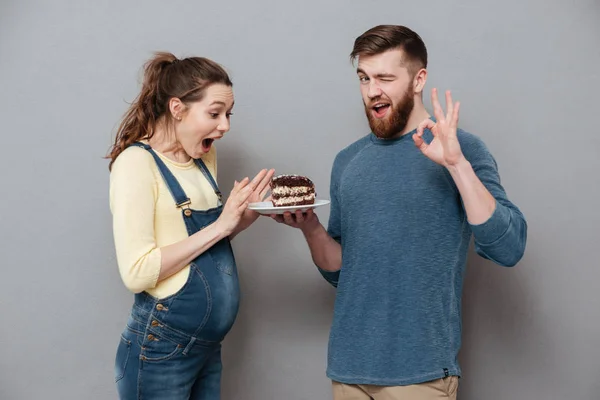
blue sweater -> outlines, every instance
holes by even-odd
[[[523,255],[526,243],[527,227],[523,214],[508,198],[501,184],[495,160],[481,140],[472,134],[459,130],[458,137],[463,152],[481,181],[496,199],[496,209],[488,221],[476,226],[469,224],[457,187],[446,169],[425,157],[415,146],[410,133],[394,140],[381,140],[371,133],[342,150],[336,157],[332,168],[330,194],[331,203],[328,233],[342,245],[342,269],[334,273],[318,270],[337,289],[333,321],[330,334],[327,375],[332,380],[350,384],[367,384],[392,386],[419,383],[451,375],[462,375],[457,357],[461,344],[461,299],[466,258],[470,240],[473,234],[476,253],[502,266],[514,266]],[[424,137],[428,143],[432,138],[432,133],[426,130]]]

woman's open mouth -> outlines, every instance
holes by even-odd
[[[202,140],[202,149],[203,153],[206,153],[211,150],[210,149],[214,140],[215,139],[209,138]]]

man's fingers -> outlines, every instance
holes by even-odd
[[[284,223],[284,220],[282,216],[277,214],[272,214],[270,215],[272,219],[279,223]]]
[[[458,127],[459,115],[460,102],[456,102],[455,106],[454,107],[453,114],[451,118],[451,127],[455,129]]]
[[[454,107],[450,90],[446,90],[446,103],[447,111],[446,120],[448,121],[452,121],[453,111]]]
[[[413,137],[413,140],[417,148],[423,152],[425,152],[428,146],[428,145],[422,138],[422,137],[417,134],[415,134],[411,137]]]
[[[437,90],[438,89],[434,88],[432,90],[432,101],[434,113],[434,115],[437,121],[440,122],[444,120],[444,117],[443,110],[439,102]]]
[[[428,129],[433,131],[432,129],[434,128],[435,124],[431,119],[427,118],[420,123],[417,128],[417,134],[420,136],[424,135],[423,134],[425,129]]]
[[[296,223],[303,223],[304,221],[304,216],[301,210],[296,210],[295,215]]]
[[[417,134],[421,139],[425,129],[429,129],[432,133],[435,138],[437,135],[436,123],[434,123],[431,119],[427,118],[418,125],[417,130]]]
[[[417,127],[416,134],[414,135],[422,136],[424,128],[424,122],[426,121],[422,121]]]
[[[283,219],[286,224],[290,225],[294,225],[294,221],[290,212],[285,212],[283,215]]]

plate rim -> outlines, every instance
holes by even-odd
[[[248,208],[255,211],[274,210],[298,209],[307,208],[313,208],[330,204],[331,201],[328,199],[315,199],[315,203],[303,205],[285,206],[275,206],[273,205],[261,207],[253,206],[254,205],[265,203],[270,203],[269,201],[257,202],[249,203]],[[318,202],[320,204],[315,204]]]

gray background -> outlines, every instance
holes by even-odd
[[[459,392],[460,400],[553,399],[600,399],[600,354],[598,228],[600,221],[598,92],[600,55],[599,3],[595,0],[493,1],[277,1],[144,2],[4,1],[0,3],[0,109],[2,123],[0,237],[2,253],[0,287],[0,399],[116,399],[113,381],[114,353],[132,298],[120,282],[114,256],[108,200],[108,162],[103,159],[119,119],[137,92],[140,67],[154,50],[169,50],[179,56],[202,55],[226,65],[234,80],[236,101],[232,130],[219,145],[219,182],[227,193],[234,181],[265,167],[312,176],[321,194],[327,196],[331,163],[338,150],[368,132],[356,78],[348,58],[355,36],[379,23],[407,24],[422,35],[431,54],[426,102],[431,88],[452,89],[461,106],[461,127],[482,137],[497,159],[508,195],[521,207],[529,222],[529,241],[524,260],[512,270],[470,256],[464,299],[464,344],[461,356],[464,372]],[[330,399],[330,384],[324,375],[327,342],[334,292],[315,271],[301,234],[264,218],[234,242],[243,281],[243,303],[238,320],[225,345],[224,399]],[[328,208],[318,211],[326,222]]]

